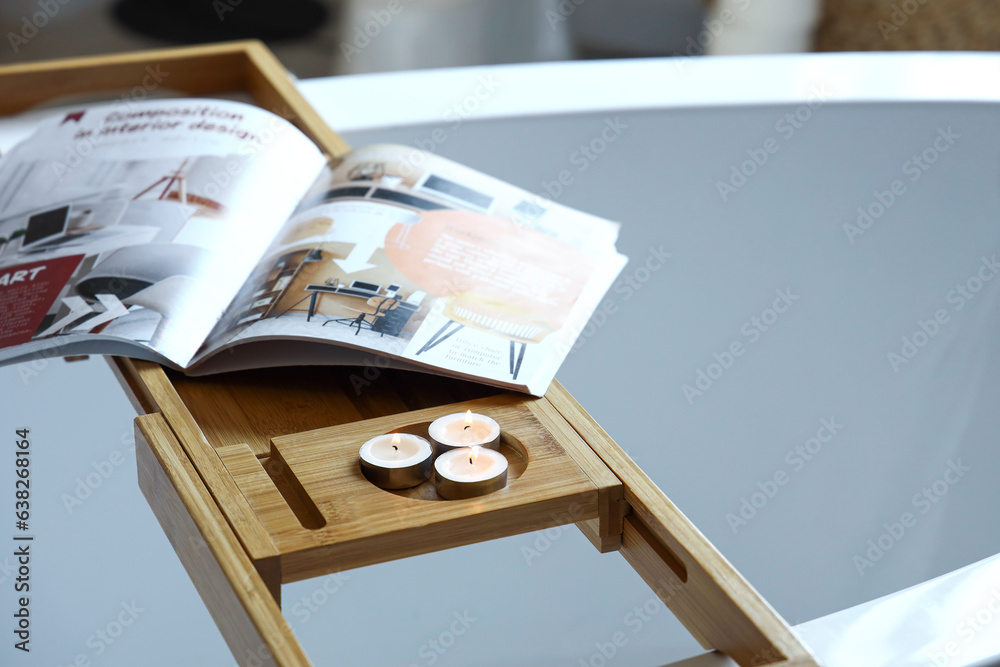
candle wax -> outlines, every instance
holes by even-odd
[[[401,437],[399,443],[393,447],[392,436],[388,435],[381,438],[372,444],[369,451],[372,457],[384,461],[391,461],[404,460],[413,456],[419,452],[419,443],[410,437]]]
[[[472,452],[471,448],[451,451],[439,457],[436,466],[439,473],[453,480],[463,482],[475,482],[495,477],[505,470],[507,466],[506,458],[501,453],[486,449],[480,449],[477,456],[473,457],[471,462]]]
[[[426,440],[418,436],[404,433],[379,435],[361,446],[360,457],[372,465],[385,468],[402,468],[416,463],[432,455],[432,448]]]
[[[429,434],[432,439],[448,448],[478,445],[488,445],[496,448],[498,439],[500,435],[500,426],[488,416],[471,413],[456,413],[436,419],[429,427]]]
[[[479,420],[474,420],[471,424],[467,424],[464,420],[450,422],[444,427],[445,436],[451,441],[458,443],[463,443],[476,444],[489,440],[493,434],[492,426]]]

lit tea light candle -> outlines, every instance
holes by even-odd
[[[453,449],[440,455],[434,462],[436,491],[439,495],[447,499],[462,499],[484,495],[505,488],[507,480],[508,463],[505,456],[498,451],[483,448],[479,446]]]
[[[430,443],[422,437],[404,433],[396,433],[377,436],[363,444],[360,450],[360,465],[362,473],[373,484],[384,489],[402,489],[419,485],[430,476],[433,458]]]
[[[429,425],[428,432],[438,455],[457,448],[465,447],[478,446],[493,450],[499,450],[500,434],[500,428],[496,421],[485,415],[473,413],[469,410],[465,414],[459,413],[451,414],[437,419]]]

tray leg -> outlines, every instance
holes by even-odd
[[[154,413],[136,418],[136,451],[140,488],[216,623],[238,663],[245,666],[309,667],[309,662],[284,618],[271,588],[274,584],[271,569],[265,560],[261,573],[255,568],[161,415]]]
[[[273,557],[256,561],[253,561],[253,565],[265,586],[277,604],[280,610],[281,604],[281,570],[279,557]]]

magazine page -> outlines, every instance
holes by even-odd
[[[255,106],[217,100],[177,99],[111,104],[63,111],[40,123],[33,134],[0,158],[0,361],[8,361],[45,350],[47,354],[71,354],[80,349],[121,353],[123,343],[143,344],[146,358],[162,357],[181,367],[189,362],[326,161],[317,148],[291,124]]]
[[[553,203],[445,159],[402,146],[372,146],[352,152],[318,181],[281,231],[208,344],[203,357],[242,342],[282,339],[324,340],[419,366],[539,394],[544,392],[578,334],[627,260],[614,249],[619,225]],[[337,352],[332,350],[311,363],[337,363]],[[213,359],[213,372],[227,364]],[[237,363],[239,352],[233,351],[231,364]]]

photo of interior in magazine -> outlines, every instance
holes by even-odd
[[[552,202],[443,158],[404,146],[379,145],[360,148],[330,160],[291,124],[259,108],[233,102],[180,99],[76,110],[52,117],[0,161],[0,362],[17,360],[38,352],[119,354],[150,359],[196,374],[278,365],[355,363],[375,355],[397,366],[467,378],[542,395],[588,319],[627,260],[615,250],[618,225]]]
[[[181,101],[160,102],[132,110],[109,107],[67,112],[38,130],[28,149],[6,155],[0,175],[0,271],[10,275],[11,289],[0,290],[0,307],[10,314],[0,325],[0,345],[34,342],[54,344],[83,335],[137,343],[180,364],[194,352],[207,332],[206,325],[228,305],[229,297],[221,286],[243,276],[226,258],[246,229],[260,228],[261,223],[247,216],[246,188],[233,177],[234,173],[252,181],[261,166],[253,164],[262,150],[251,150],[265,113],[250,107]]]
[[[199,274],[204,272],[212,249],[220,243],[215,231],[228,214],[224,191],[215,199],[195,194],[206,187],[203,178],[236,156],[201,156],[194,158],[181,158],[120,161],[94,160],[81,169],[67,170],[62,179],[39,163],[26,163],[0,193],[0,237],[5,240],[0,256],[0,269],[38,271],[41,278],[53,266],[62,269],[60,290],[44,312],[35,310],[20,331],[19,337],[44,338],[67,332],[115,334],[156,347],[177,304],[186,302]],[[61,198],[38,209],[36,203],[55,188],[57,180]]]
[[[208,345],[212,349],[252,338],[289,337],[320,338],[454,371],[512,382],[550,352],[545,342],[571,320],[587,282],[607,252],[607,244],[597,244],[575,224],[526,197],[525,192],[423,153],[419,165],[408,159],[406,148],[376,145],[354,151],[312,189],[260,263]]]

